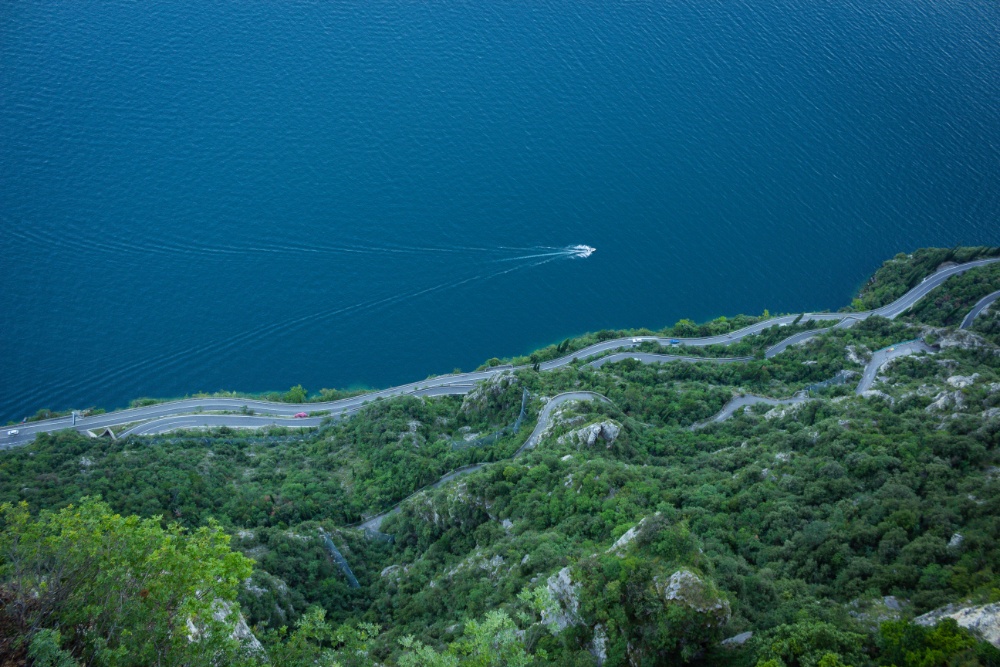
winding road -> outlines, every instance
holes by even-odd
[[[689,429],[696,430],[712,423],[722,422],[733,416],[739,409],[759,404],[765,404],[773,406],[800,403],[810,400],[805,392],[799,392],[788,399],[777,399],[747,394],[736,396],[726,403],[720,411],[709,420],[693,424]]]
[[[1000,296],[1000,289],[986,296],[976,303],[970,312],[966,316],[960,326],[961,329],[969,329],[977,317]]]
[[[9,426],[0,431],[0,447],[9,448],[29,443],[39,433],[73,428],[79,431],[148,421],[126,432],[135,435],[161,433],[179,429],[224,426],[239,428],[257,428],[275,424],[297,427],[313,427],[319,425],[325,415],[339,418],[351,415],[373,400],[406,394],[420,396],[459,395],[468,393],[476,383],[513,367],[501,366],[482,371],[441,376],[351,398],[322,403],[288,404],[241,398],[192,398],[86,417],[69,416]],[[1000,260],[1000,258],[988,258],[940,269],[895,301],[876,310],[854,313],[808,313],[775,317],[726,334],[693,338],[633,337],[604,341],[539,365],[541,370],[552,370],[606,352],[633,348],[645,341],[654,341],[665,347],[681,344],[689,346],[729,345],[774,326],[786,326],[798,322],[838,321],[837,327],[847,326],[871,316],[896,317],[950,277]],[[790,337],[769,349],[766,356],[774,356],[793,344],[803,341],[820,332],[803,332]],[[327,414],[301,419],[291,419],[298,412]],[[648,353],[632,353],[624,356],[634,357]],[[229,412],[234,414],[203,414],[210,412]],[[696,361],[714,361],[698,357]],[[685,359],[694,362],[696,357]]]
[[[934,353],[934,349],[920,340],[904,342],[885,348],[874,353],[871,360],[866,364],[860,381],[855,391],[856,395],[860,395],[869,390],[877,377],[878,372],[890,361],[897,358],[921,352]],[[811,400],[807,391],[799,391],[790,398],[778,399],[747,394],[734,397],[715,415],[709,420],[692,425],[689,429],[694,430],[702,428],[710,424],[724,421],[731,417],[741,408],[759,404],[765,404],[773,406],[793,404]]]
[[[855,392],[858,396],[870,389],[875,380],[880,369],[893,359],[921,352],[933,353],[935,350],[920,340],[916,340],[897,344],[877,351],[873,354],[872,358],[866,365],[861,379]]]
[[[556,407],[572,401],[599,401],[612,403],[606,396],[593,392],[578,392],[561,393],[553,397],[545,404],[540,412],[537,425],[527,439],[516,451],[510,459],[517,458],[525,451],[536,446],[544,433],[550,426],[553,413]],[[480,463],[462,467],[446,474],[436,481],[414,492],[389,509],[358,524],[357,528],[368,531],[379,531],[383,520],[392,513],[398,512],[401,506],[409,500],[424,492],[438,487],[460,476],[466,475],[481,469],[486,463]]]
[[[699,362],[720,363],[745,362],[751,361],[755,358],[751,356],[733,357],[700,357],[637,352],[621,352],[602,357],[588,364],[595,368],[599,368],[605,364],[631,359],[645,363],[657,363],[678,362],[695,363]]]

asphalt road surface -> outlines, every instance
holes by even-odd
[[[960,326],[961,329],[969,329],[972,325],[975,319],[979,316],[981,312],[996,300],[1000,295],[1000,290],[999,290],[986,296],[976,303],[972,310],[967,314]]]
[[[603,357],[588,363],[595,368],[599,368],[605,364],[630,359],[636,360],[645,363],[658,363],[679,362],[696,363],[700,362],[717,363],[747,362],[754,360],[753,356],[735,357],[700,357],[637,352],[620,352]]]
[[[353,414],[370,401],[405,394],[426,396],[467,393],[476,383],[512,367],[501,366],[483,371],[441,376],[351,398],[325,403],[288,404],[238,398],[209,398],[187,399],[74,419],[70,416],[9,426],[0,430],[0,447],[7,448],[23,445],[33,440],[38,433],[74,428],[81,431],[177,416],[223,411],[240,413],[252,410],[254,414],[219,415],[218,425],[250,428],[245,424],[270,425],[271,421],[254,420],[246,421],[244,417],[265,415],[288,418],[277,423],[304,426],[310,424],[302,420],[290,421],[294,414],[325,412],[336,418]],[[953,275],[1000,260],[1000,258],[991,258],[940,269],[894,302],[876,310],[857,313],[809,313],[772,318],[730,333],[716,336],[693,338],[631,337],[605,341],[540,365],[540,370],[550,370],[609,351],[634,348],[643,341],[654,341],[665,348],[680,344],[691,346],[728,345],[774,326],[788,326],[800,318],[800,322],[837,320],[839,326],[847,326],[872,315],[894,318]],[[805,334],[797,334],[768,350],[772,357],[792,344],[809,338]],[[185,427],[174,422],[162,422],[156,427],[150,427],[142,433],[156,433],[158,428],[169,430]],[[12,430],[18,430],[16,435],[7,435]]]
[[[749,395],[736,396],[724,405],[720,412],[713,416],[710,420],[692,425],[691,429],[694,430],[701,428],[711,423],[715,423],[725,421],[735,414],[739,409],[758,404],[765,404],[773,406],[800,403],[810,399],[803,393],[798,393],[790,398],[784,399],[778,399]]]
[[[866,365],[862,377],[856,389],[856,394],[860,395],[865,391],[869,390],[874,382],[880,369],[887,363],[893,359],[921,352],[933,353],[935,351],[922,341],[910,341],[885,348],[874,353],[871,360]]]

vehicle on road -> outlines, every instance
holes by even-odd
[[[18,435],[20,430],[16,429],[12,429],[7,432],[8,437],[13,437]]]
[[[294,415],[294,418],[307,418],[308,414],[305,412],[299,412]]]
[[[631,341],[633,343],[639,343],[643,340],[639,338],[632,338]]]
[[[895,351],[895,347],[890,347],[889,349],[888,347],[888,352],[892,352]]]
[[[680,343],[681,342],[677,339],[672,339],[669,341],[671,345],[679,345]]]

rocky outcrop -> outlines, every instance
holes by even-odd
[[[928,331],[936,336],[935,345],[943,350],[951,348],[966,350],[989,348],[994,347],[981,337],[967,330],[957,329],[953,330],[947,329],[933,329]]]
[[[764,414],[764,419],[767,420],[780,419],[788,415],[793,414],[802,408],[803,402],[788,405],[776,407]]]
[[[242,613],[237,612],[233,618],[232,603],[222,600],[216,600],[212,606],[212,615],[214,621],[223,623],[235,621],[230,637],[238,642],[248,652],[260,656],[266,655],[264,648],[249,627]],[[203,626],[195,623],[194,618],[187,618],[187,634],[189,641],[198,641],[209,631]]]
[[[957,389],[961,389],[972,385],[981,376],[977,373],[970,376],[958,376],[958,375],[947,378],[946,382],[953,387]]]
[[[894,399],[888,394],[882,391],[878,390],[866,390],[859,395],[863,398],[879,398],[885,400],[891,404],[894,404]]]
[[[626,548],[639,534],[645,526],[648,518],[647,516],[638,523],[623,534],[606,552],[621,556]],[[659,517],[661,512],[657,512],[653,517]]]
[[[1000,649],[1000,603],[995,603],[984,605],[975,606],[969,605],[948,605],[913,619],[914,624],[925,626],[932,626],[947,618],[954,618],[959,626],[971,630]]]
[[[708,615],[714,620],[709,624],[718,627],[724,625],[730,618],[730,607],[728,601],[722,599],[706,582],[689,570],[683,568],[672,574],[668,580],[664,581],[658,578],[654,580],[657,592],[666,603],[677,604],[682,604],[700,613]]]
[[[398,440],[401,443],[408,439],[414,448],[419,448],[423,438],[418,434],[418,430],[421,425],[421,422],[417,420],[412,420],[407,423],[407,430],[400,433]]]
[[[582,620],[579,614],[579,586],[573,582],[570,572],[570,568],[566,567],[547,579],[547,588],[552,600],[556,603],[551,609],[547,609],[542,612],[541,622],[553,632],[559,632],[570,626],[580,624]]]
[[[741,646],[751,639],[753,635],[753,631],[747,631],[728,638],[721,641],[720,645],[733,648]]]
[[[476,385],[464,398],[461,408],[462,412],[466,413],[475,412],[483,409],[489,404],[490,400],[495,399],[500,396],[510,387],[520,382],[512,371],[504,371],[493,375]]]
[[[871,358],[872,354],[868,348],[862,345],[861,346],[849,345],[845,348],[846,358],[849,362],[857,364],[862,366],[866,365]]]
[[[410,568],[410,565],[404,565],[394,564],[396,565],[391,565],[383,569],[380,573],[380,578],[387,578],[391,581],[397,582],[401,580],[401,578],[407,574]]]
[[[855,599],[848,604],[848,614],[862,624],[866,626],[872,631],[876,631],[881,623],[888,621],[895,621],[902,618],[904,607],[910,605],[908,601],[898,599],[894,596],[883,596],[885,597],[865,600]]]
[[[950,392],[942,392],[937,395],[932,403],[925,408],[926,412],[943,411],[952,409],[959,410],[966,408],[966,402],[961,390],[957,390]]]
[[[607,658],[607,648],[608,638],[603,625],[598,624],[594,630],[593,639],[589,651],[594,656],[597,667],[602,667]]]
[[[610,448],[621,432],[621,425],[612,420],[607,420],[581,428],[561,436],[557,441],[561,444],[570,443],[579,446],[584,446],[593,447],[598,441],[602,441],[606,443],[606,447]]]

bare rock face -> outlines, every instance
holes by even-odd
[[[398,582],[404,576],[408,573],[410,566],[408,565],[400,565],[396,564],[384,568],[380,573],[380,578],[388,578],[392,581]]]
[[[918,617],[913,620],[916,625],[931,626],[935,625],[945,618],[954,618],[959,626],[971,630],[1000,649],[1000,602],[986,605],[972,606],[948,605]]]
[[[237,612],[233,629],[230,637],[238,642],[249,652],[259,656],[266,655],[264,648],[249,627],[242,613]],[[218,622],[226,621],[232,613],[232,604],[223,600],[215,600],[212,607],[212,615],[214,620]],[[188,641],[198,641],[206,632],[205,628],[196,624],[193,618],[188,618],[186,625]]]
[[[500,396],[511,386],[519,382],[517,378],[511,371],[504,371],[493,375],[476,385],[463,399],[461,410],[466,413],[478,411],[486,407],[491,399]]]
[[[602,667],[607,658],[607,646],[608,638],[603,625],[598,624],[594,629],[593,639],[589,650],[595,659],[597,667]]]
[[[572,581],[569,567],[565,567],[547,580],[547,588],[553,600],[556,604],[554,609],[542,611],[542,623],[549,627],[550,631],[559,632],[572,625],[579,625],[582,621],[579,614],[579,586]]]
[[[872,353],[866,346],[860,346],[849,345],[845,348],[846,352],[846,358],[849,362],[858,364],[864,366],[871,359]]]
[[[994,347],[980,336],[967,330],[955,329],[957,330],[935,329],[933,331],[938,337],[936,341],[936,345],[943,350],[950,348],[954,348],[966,350]]]
[[[721,646],[734,647],[741,646],[751,639],[753,635],[753,631],[747,631],[725,639],[720,642]]]
[[[688,569],[681,569],[671,575],[667,582],[658,578],[654,580],[657,592],[665,602],[684,605],[698,612],[710,615],[715,620],[712,624],[718,627],[725,624],[730,619],[730,607],[728,602],[722,599],[699,577]]]
[[[580,446],[584,445],[590,447],[595,445],[599,440],[605,442],[609,449],[621,432],[621,425],[612,420],[607,420],[584,427],[566,434],[559,439],[560,444],[566,442]]]
[[[952,392],[942,392],[935,396],[935,400],[924,409],[928,412],[939,411],[945,411],[951,409],[960,410],[966,408],[966,402],[961,390],[956,390]]]
[[[909,601],[899,599],[894,596],[886,596],[880,599],[868,600],[855,599],[848,604],[848,614],[867,627],[873,632],[877,630],[880,624],[886,621],[895,621],[902,618],[904,609],[909,606]]]
[[[624,555],[624,550],[639,534],[645,526],[649,517],[643,517],[638,523],[623,534],[606,552],[620,556]],[[653,516],[660,517],[660,512],[656,512]]]
[[[947,378],[946,382],[953,387],[957,389],[961,389],[972,385],[979,377],[979,373],[975,373],[970,376],[958,376],[958,375]]]
[[[892,404],[894,403],[894,399],[891,396],[884,392],[879,390],[866,390],[860,394],[861,397],[866,398],[880,398],[885,400]]]
[[[775,407],[764,414],[764,420],[780,419],[790,414],[793,414],[802,408],[803,402]]]

